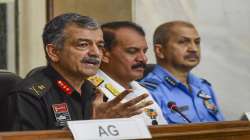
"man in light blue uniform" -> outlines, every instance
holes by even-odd
[[[220,110],[213,90],[209,82],[203,79],[197,77],[189,72],[200,63],[200,36],[192,23],[181,21],[172,21],[161,25],[157,28],[154,34],[154,50],[157,62],[157,64],[153,71],[146,76],[141,82],[150,92],[163,111],[164,116],[168,123],[176,124],[192,122],[192,123],[199,122],[203,122],[220,121],[224,120],[223,116]]]

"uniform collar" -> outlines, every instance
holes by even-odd
[[[52,66],[48,65],[45,70],[45,74],[49,76],[58,89],[64,93],[71,96],[73,95],[78,96],[80,96],[80,93],[79,93],[62,77]]]
[[[188,76],[188,80],[189,84],[190,84],[197,87],[198,89],[202,84],[202,80],[194,75],[195,74],[189,73]]]
[[[106,81],[102,84],[109,83],[111,83],[115,88],[116,86],[116,89],[120,92],[124,91],[126,89],[124,87],[119,84],[119,83],[114,80],[109,76],[101,70],[98,70],[96,75],[99,76],[104,80]]]
[[[161,66],[157,64],[153,71],[154,74],[160,79],[162,80],[160,81],[164,81],[165,84],[166,82],[167,87],[171,89],[172,88],[176,86],[181,82],[175,78],[170,72]]]
[[[97,75],[100,80],[103,80],[103,82],[98,86],[104,93],[107,97],[111,99],[114,98],[114,94],[110,94],[110,93],[112,90],[107,90],[108,88],[107,89],[107,84],[111,85],[113,90],[114,88],[118,93],[119,93],[123,92],[125,89],[124,87],[110,77],[104,72],[100,70],[98,70],[96,75],[96,77]],[[148,91],[137,82],[135,81],[131,81],[129,84],[131,88],[132,90],[133,88],[133,92],[126,96],[130,96],[128,95],[138,92],[142,92],[144,93]]]
[[[102,78],[107,82],[112,83],[118,90],[122,92],[123,90],[124,92],[125,88],[117,82],[114,80],[101,70],[98,70],[96,75],[101,77]],[[130,88],[135,90],[139,88],[143,88],[142,87],[139,83],[135,81],[131,81],[129,84]]]
[[[157,64],[154,70],[153,71],[154,74],[160,79],[162,80],[160,81],[164,81],[168,84],[166,84],[170,89],[179,85],[182,84],[179,80],[174,77],[170,72],[161,66]],[[200,87],[200,86],[202,82],[200,79],[191,73],[189,73],[188,76],[188,80],[189,84],[196,86],[196,87]]]

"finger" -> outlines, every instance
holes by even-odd
[[[121,93],[108,103],[110,104],[108,105],[112,105],[112,106],[117,104],[121,102],[121,100],[123,100],[128,94],[132,92],[132,89],[127,89]]]
[[[129,113],[125,116],[127,118],[137,115],[141,114],[143,111],[144,110],[136,110],[138,111],[134,111]]]
[[[122,105],[125,107],[128,107],[136,104],[148,97],[148,94],[143,94],[139,96],[131,100],[130,100]]]
[[[93,101],[93,105],[98,105],[102,103],[103,103],[103,99],[104,95],[98,88],[95,93],[95,97]]]
[[[92,118],[97,118],[97,112],[100,112],[96,110],[98,109],[96,108],[100,108],[99,105],[100,107],[103,102],[103,96],[104,96],[102,92],[100,90],[96,89],[95,94],[94,100],[92,102],[91,113],[92,111]]]
[[[127,114],[127,117],[131,117],[132,116],[141,114],[143,112],[143,108],[147,107],[148,106],[153,104],[153,101],[145,101],[147,102],[143,102],[133,106],[131,106],[127,109],[127,112],[130,112],[128,113]]]
[[[130,107],[128,108],[132,111],[141,110],[142,109],[153,104],[153,101],[149,100],[151,101],[144,101],[140,103]]]

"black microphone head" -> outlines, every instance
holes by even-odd
[[[169,109],[170,108],[171,110],[176,107],[176,103],[173,101],[169,101],[167,105]]]

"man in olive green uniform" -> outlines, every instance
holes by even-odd
[[[67,121],[74,120],[95,119],[129,117],[142,113],[141,108],[151,104],[151,101],[141,104],[137,103],[147,97],[147,95],[143,95],[124,103],[119,102],[132,91],[126,90],[116,98],[109,102],[103,102],[103,97],[101,93],[98,94],[94,87],[88,82],[85,79],[95,74],[100,64],[102,56],[102,50],[104,45],[103,34],[99,26],[92,18],[72,13],[67,13],[54,18],[45,26],[43,33],[44,48],[48,63],[47,67],[39,71],[35,72],[29,77],[24,80],[13,93],[10,97],[10,108],[9,110],[10,118],[13,122],[12,127],[13,130],[30,130],[53,129],[59,129],[65,127]]]

